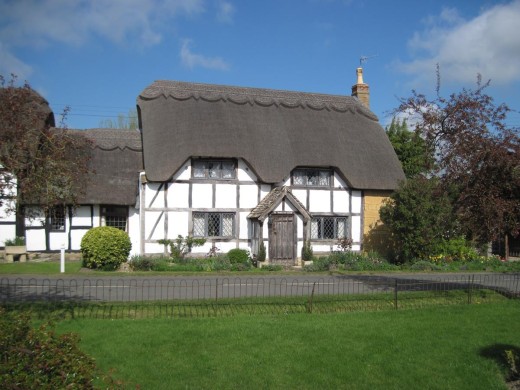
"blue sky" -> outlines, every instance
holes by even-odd
[[[478,72],[485,79],[491,79],[490,93],[497,103],[504,103],[520,111],[520,0],[273,0],[31,0],[0,0],[0,75],[15,73],[46,97],[57,116],[67,104],[71,109],[67,123],[70,128],[96,128],[103,119],[112,118],[133,108],[138,94],[155,80],[162,79],[349,95],[356,80],[355,70],[363,56],[369,57],[363,65],[365,82],[370,85],[372,109],[384,126],[389,121],[388,112],[398,105],[398,97],[408,97],[412,89],[433,96],[435,89],[435,64],[439,63],[441,71],[441,93],[447,95],[464,87],[474,87]],[[520,126],[520,114],[514,112],[507,121],[510,126]]]

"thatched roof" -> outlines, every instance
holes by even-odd
[[[139,172],[143,170],[142,161],[141,135],[139,131],[133,130],[109,129],[90,129],[86,130],[71,130],[89,138],[93,143],[92,155],[90,163],[90,167],[95,173],[90,174],[85,185],[85,194],[79,199],[79,203],[86,204],[135,205],[138,192],[138,186]]]
[[[264,183],[280,183],[287,178],[292,170],[299,166],[322,167],[334,167],[353,189],[395,189],[404,176],[401,166],[387,137],[376,116],[354,97],[188,83],[168,81],[157,81],[142,91],[137,100],[143,136],[144,162],[147,178],[152,181],[167,181],[191,156],[230,158],[244,158]]]

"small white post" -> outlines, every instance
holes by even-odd
[[[60,258],[60,272],[63,273],[65,272],[65,246],[64,242],[61,246],[61,248],[60,253],[61,251]]]

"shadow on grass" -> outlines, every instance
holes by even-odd
[[[504,369],[506,382],[507,381],[510,389],[520,389],[520,347],[508,344],[494,344],[480,349],[480,355],[484,357],[495,361],[498,365]]]

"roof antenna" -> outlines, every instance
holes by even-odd
[[[376,53],[375,55],[365,56],[361,56],[360,59],[360,66],[361,66],[365,63],[366,63],[368,59],[377,57],[378,56]]]

